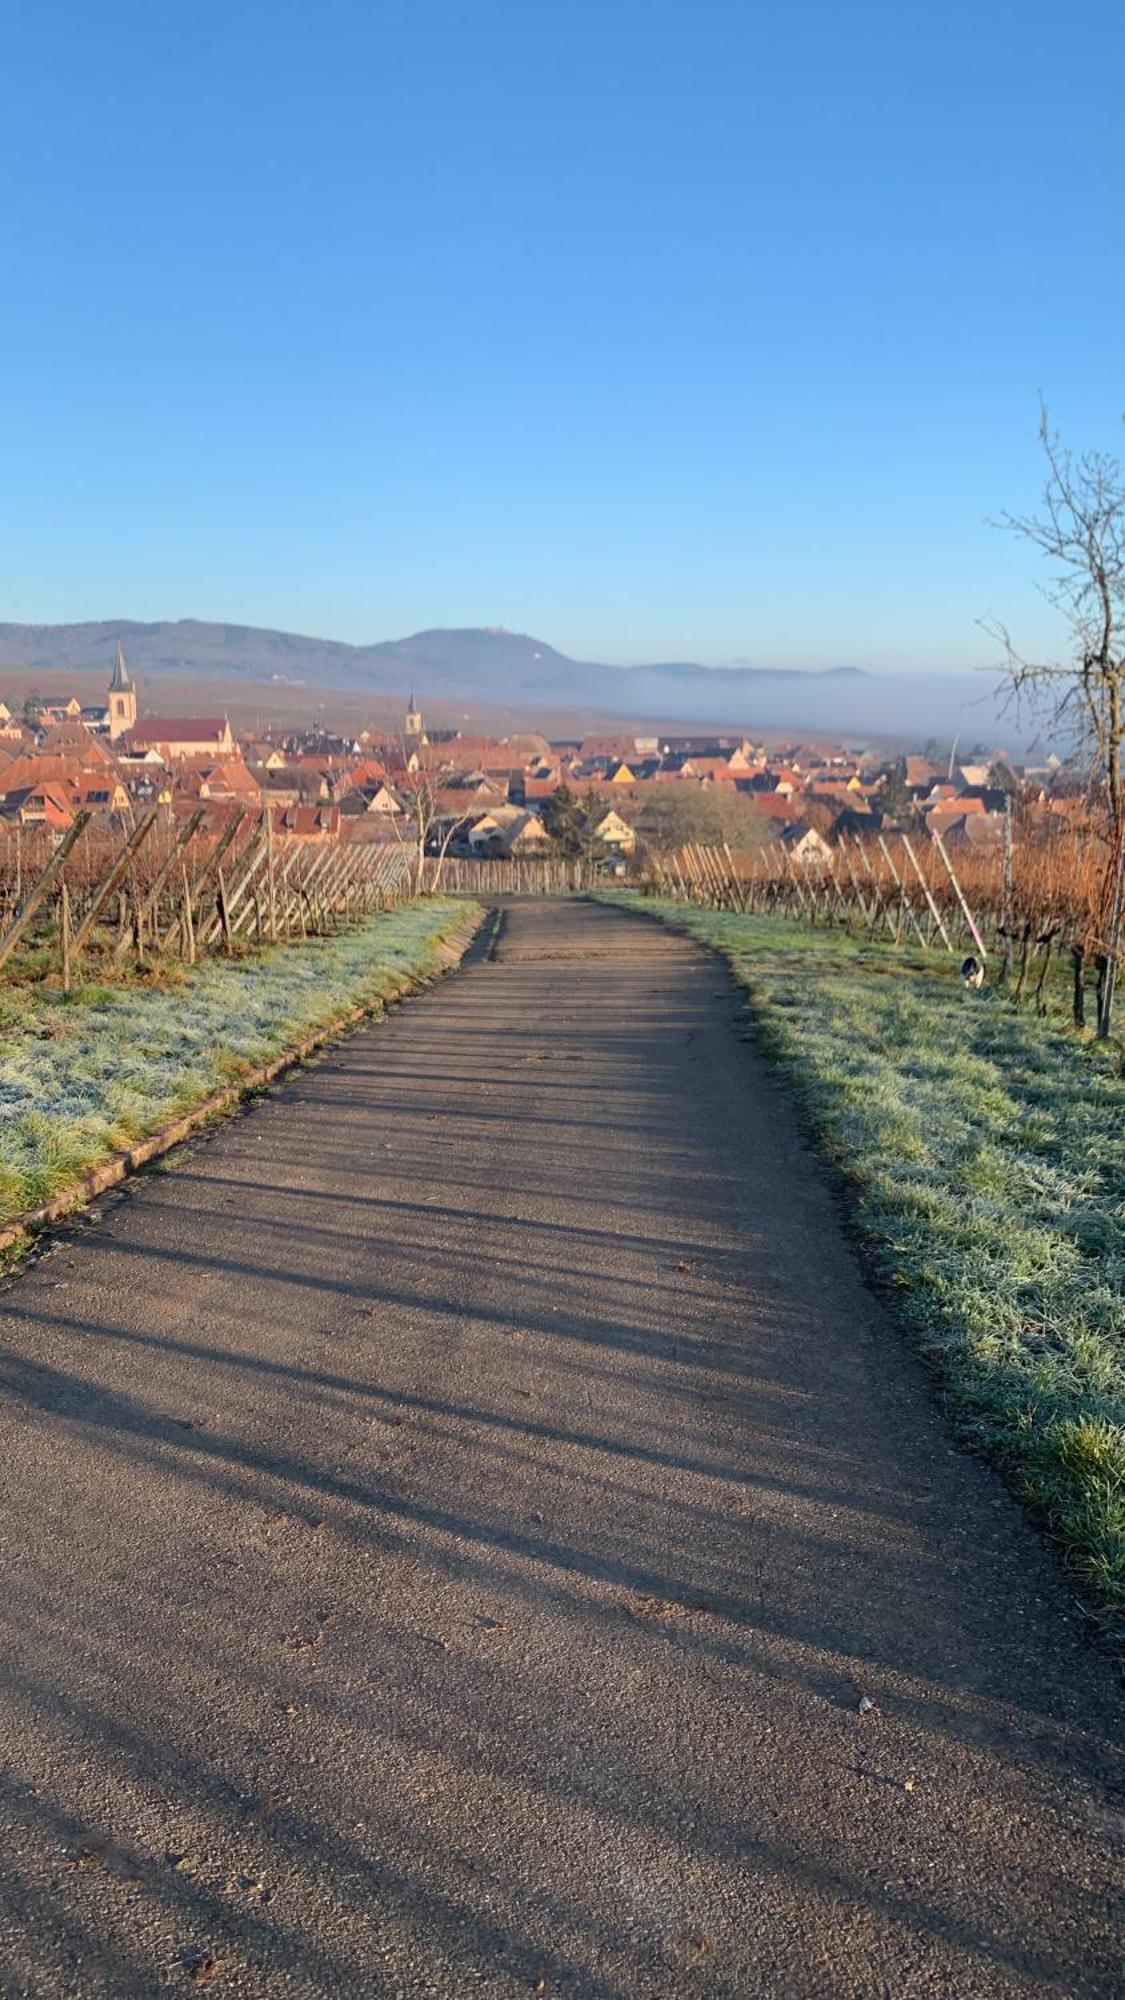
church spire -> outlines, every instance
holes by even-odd
[[[122,646],[119,641],[113,674],[109,685],[108,708],[108,723],[110,740],[115,742],[132,728],[137,719],[137,692],[127,670]]]

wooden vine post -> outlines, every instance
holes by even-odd
[[[220,867],[217,872],[217,886],[216,905],[219,924],[225,950],[229,956],[233,951],[233,947],[226,888],[223,869]]]
[[[950,940],[943,920],[928,883],[921,869],[908,836],[904,832],[900,837],[926,901],[935,924],[947,951],[953,954],[954,948]]]
[[[71,989],[71,979],[70,900],[68,886],[64,879],[61,885],[60,894],[60,947],[62,988],[64,993],[69,993]]]
[[[967,902],[940,833],[934,828],[931,834],[931,838],[945,866],[970,932],[980,954],[982,962],[987,958],[986,950],[982,936]]]
[[[73,953],[76,958],[87,939],[106,901],[123,880],[135,857],[151,831],[156,819],[156,811],[152,808],[134,830],[100,886],[95,892],[87,911],[73,938]]]
[[[35,912],[42,903],[60,872],[67,857],[91,816],[89,811],[84,810],[79,813],[40,875],[0,941],[0,968],[7,961]]]

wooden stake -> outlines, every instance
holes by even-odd
[[[181,864],[181,875],[183,892],[182,919],[184,954],[189,964],[196,963],[196,952],[192,903],[192,894],[187,875],[186,866]]]
[[[967,903],[940,834],[934,829],[931,834],[932,840],[946,868],[962,911],[982,960],[986,959],[986,951],[982,937]]]
[[[159,942],[156,914],[159,897],[178,858],[183,855],[203,820],[203,808],[195,811],[169,851],[140,907],[140,915],[142,923],[152,918],[155,944]],[[127,940],[119,940],[116,951],[119,956],[123,953]]]
[[[0,967],[7,961],[35,912],[42,902],[60,871],[75,842],[91,816],[87,810],[79,813],[57,849],[42,871],[0,942]]]
[[[134,830],[102,883],[96,891],[73,940],[73,948],[76,954],[81,950],[104,904],[123,878],[155,823],[156,813],[153,808]]]
[[[69,993],[71,988],[70,899],[68,885],[63,881],[60,892],[60,931],[62,987],[64,993]]]
[[[904,832],[900,837],[922,890],[930,912],[947,951],[953,953],[954,949],[947,932],[942,917],[929,886],[916,858],[908,836]]]
[[[216,902],[217,915],[225,949],[228,955],[232,953],[233,947],[229,917],[226,889],[222,867],[217,871],[218,879]]]

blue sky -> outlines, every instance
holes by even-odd
[[[5,12],[2,168],[4,467],[0,505],[0,619],[209,616],[363,641],[437,624],[505,623],[585,657],[955,669],[992,657],[975,619],[1003,614],[1033,649],[1052,640],[1031,554],[987,528],[987,516],[1034,505],[1041,482],[1035,438],[1039,389],[1072,442],[1125,451],[1120,133],[1125,14],[1116,0],[918,5],[639,0],[204,0],[168,8],[143,0],[18,0]]]

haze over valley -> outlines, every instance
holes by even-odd
[[[519,713],[578,712],[652,722],[892,736],[921,740],[931,736],[1001,738],[1021,747],[1033,738],[995,699],[996,674],[869,673],[847,664],[814,673],[753,664],[717,668],[688,661],[651,661],[628,666],[572,659],[543,639],[498,628],[434,629],[362,646],[268,628],[186,619],[149,622],[113,619],[60,625],[0,624],[0,669],[26,670],[45,678],[88,669],[109,671],[119,643],[124,643],[133,672],[148,680],[167,676],[216,678],[236,692],[246,682],[301,686],[398,699],[410,687],[425,701]]]

